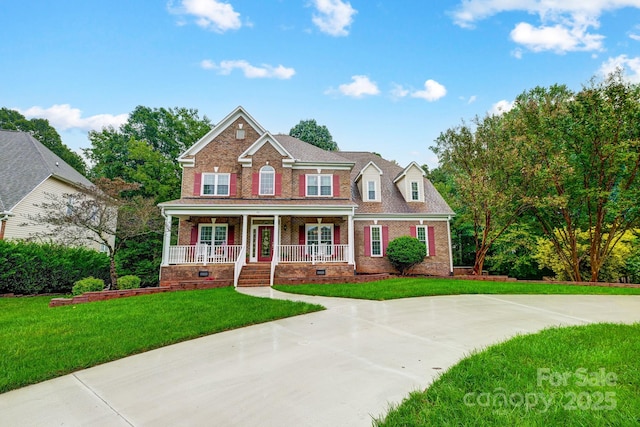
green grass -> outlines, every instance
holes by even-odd
[[[502,282],[467,280],[428,278],[395,278],[379,281],[354,284],[319,284],[297,285],[280,285],[273,287],[281,291],[298,294],[377,300],[385,300],[411,297],[445,295],[474,294],[571,294],[640,295],[640,288],[618,288],[599,286],[581,286],[523,282]]]
[[[548,329],[534,335],[520,336],[469,356],[440,376],[426,391],[413,393],[401,404],[389,412],[385,418],[374,421],[375,426],[614,426],[637,426],[640,422],[640,325],[594,324],[586,326]]]
[[[321,310],[321,306],[289,301],[252,297],[235,292],[233,288],[165,293],[53,308],[47,307],[51,297],[0,298],[0,393],[123,357],[186,340],[244,326],[300,314]]]

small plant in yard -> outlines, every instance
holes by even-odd
[[[401,236],[389,242],[386,252],[387,257],[393,266],[404,276],[408,269],[423,261],[426,255],[426,246],[416,238],[408,236]]]
[[[140,278],[134,275],[123,276],[118,278],[118,289],[124,290],[125,289],[136,289],[140,288],[141,280]]]
[[[101,291],[104,289],[104,280],[92,277],[89,277],[75,282],[72,291],[73,295],[80,295],[86,292]]]

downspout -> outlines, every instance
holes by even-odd
[[[452,248],[451,235],[450,226],[451,216],[449,216],[447,220],[447,225],[448,241],[449,251],[450,267],[450,271],[449,275],[452,276],[454,275],[453,265]]]

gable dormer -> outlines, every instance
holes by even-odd
[[[412,162],[394,179],[394,183],[403,196],[406,202],[424,202],[425,198],[424,179],[426,175],[423,169],[415,162]]]
[[[361,195],[364,202],[381,202],[381,177],[383,174],[382,170],[371,160],[368,164],[363,167],[356,177],[356,182]]]

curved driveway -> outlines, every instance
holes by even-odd
[[[370,426],[373,418],[385,413],[390,404],[397,404],[411,391],[426,388],[439,373],[453,365],[472,350],[503,340],[516,334],[534,332],[552,325],[572,325],[596,322],[640,322],[640,296],[591,296],[473,295],[414,298],[381,302],[291,295],[264,288],[240,290],[252,295],[294,299],[323,304],[328,310],[225,332],[162,348],[95,367],[0,395],[0,425],[63,426]]]

